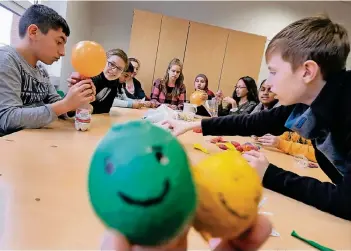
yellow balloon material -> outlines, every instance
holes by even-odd
[[[201,151],[207,154],[209,154],[208,150],[201,145],[202,144],[196,143],[194,144],[193,145],[194,149],[196,149]]]
[[[226,151],[209,156],[193,167],[193,173],[196,184],[199,201],[196,215],[194,221],[194,228],[207,240],[210,238],[226,238],[238,236],[251,227],[258,214],[258,205],[261,199],[263,190],[260,179],[255,169],[251,167],[238,151]]]

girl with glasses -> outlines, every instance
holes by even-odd
[[[100,74],[96,76],[91,78],[96,88],[96,96],[95,101],[90,104],[93,106],[93,113],[96,114],[105,113],[109,113],[112,106],[117,95],[119,84],[118,79],[124,71],[128,64],[128,56],[123,50],[119,49],[112,49],[107,52],[107,61],[104,70]],[[69,87],[73,85],[83,79],[85,78],[78,73],[74,72],[67,81]],[[127,107],[132,107],[137,108],[141,105],[126,102],[125,105]]]
[[[219,91],[216,96],[221,101],[219,107],[219,115],[224,116],[230,114],[250,114],[255,107],[258,103],[257,85],[254,79],[248,76],[246,76],[239,79],[233,92],[232,97],[227,97],[223,98],[223,94]]]

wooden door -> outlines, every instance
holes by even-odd
[[[225,55],[222,72],[220,84],[220,88],[223,92],[225,96],[231,96],[238,79],[244,76],[249,76],[253,78],[257,81],[259,74],[266,41],[266,37],[237,31],[230,31]]]
[[[225,51],[229,30],[222,28],[194,22],[190,22],[190,26],[184,61],[184,69],[183,71],[185,79],[185,83],[187,88],[187,99],[194,90],[194,80],[197,74],[203,73],[209,78],[209,89],[216,93],[219,83]]]
[[[183,62],[187,39],[189,27],[189,21],[172,17],[164,16],[163,15],[162,19],[160,35],[158,46],[156,61],[154,76],[154,80],[158,78],[163,78],[165,74],[168,65],[170,61],[174,58],[178,58]]]
[[[137,58],[141,63],[140,70],[136,78],[141,82],[143,88],[147,95],[149,95],[151,91],[152,84],[157,52],[159,38],[161,26],[162,15],[144,11],[134,10],[133,22],[129,47],[128,56]]]

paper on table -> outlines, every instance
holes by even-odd
[[[279,232],[278,232],[273,228],[271,233],[270,236],[277,237],[281,236],[280,235]],[[267,199],[267,197],[263,197],[258,206],[260,208],[266,203]],[[270,212],[259,212],[259,214],[264,215],[268,215],[272,216],[274,214]]]

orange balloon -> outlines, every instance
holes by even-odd
[[[204,99],[204,95],[207,95],[206,92],[198,90],[194,92],[193,92],[190,97],[190,103],[195,105],[199,106],[203,105],[206,101],[207,97],[206,99]]]
[[[106,52],[103,47],[99,44],[95,42],[91,41],[80,41],[73,47],[71,60],[73,68],[82,75],[86,77],[93,77],[99,75],[103,70],[107,62]]]

